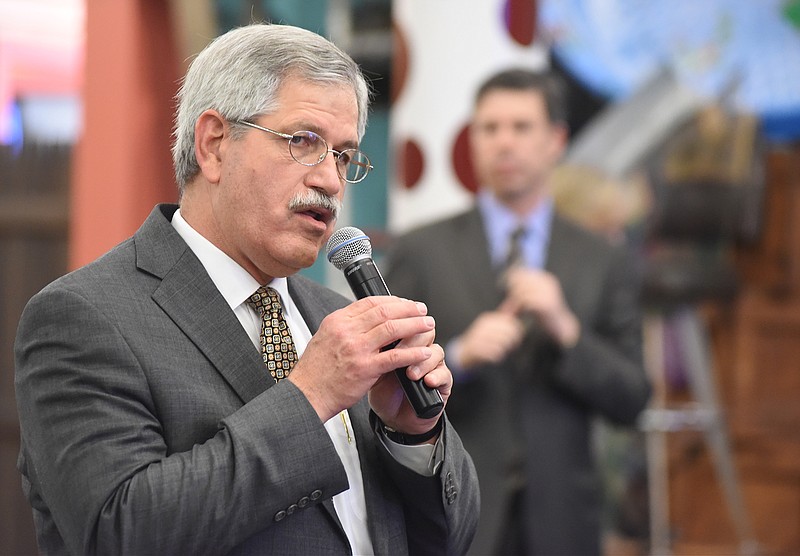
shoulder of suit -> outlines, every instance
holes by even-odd
[[[429,241],[430,239],[440,237],[452,231],[457,231],[463,229],[465,225],[474,220],[480,218],[479,213],[474,207],[472,209],[418,226],[396,236],[395,240],[401,242]]]
[[[567,235],[573,241],[580,241],[586,244],[591,248],[601,251],[612,251],[619,248],[608,239],[608,238],[582,225],[555,213],[553,217],[552,233]]]
[[[123,286],[135,272],[137,267],[151,274],[158,274],[157,268],[142,268],[140,264],[150,256],[156,260],[165,258],[165,253],[170,249],[174,249],[173,259],[179,256],[188,247],[181,241],[173,241],[169,247],[163,241],[163,237],[174,232],[176,238],[180,238],[170,224],[168,219],[177,207],[176,205],[157,205],[147,219],[132,237],[127,238],[94,260],[53,281],[48,287],[88,292],[87,295],[99,294]],[[161,265],[163,273],[167,271],[171,265]],[[154,267],[160,265],[148,265]]]
[[[316,300],[327,306],[331,306],[344,307],[353,301],[337,292],[306,277],[298,274],[287,277],[288,286],[292,296],[301,296]]]

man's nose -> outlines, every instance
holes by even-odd
[[[516,143],[516,134],[514,130],[510,128],[500,128],[495,135],[496,144],[504,147],[508,147]]]
[[[343,188],[343,180],[339,174],[337,164],[337,155],[329,150],[327,156],[318,164],[312,167],[307,180],[309,186],[316,187],[333,196],[338,196]]]

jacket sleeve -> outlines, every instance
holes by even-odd
[[[624,249],[614,249],[601,287],[600,300],[593,322],[582,319],[581,337],[575,347],[557,354],[552,376],[555,386],[564,390],[613,422],[620,424],[632,424],[648,402],[651,390],[650,383],[643,364],[641,318],[639,295],[639,279],[629,253]]]
[[[479,485],[476,471],[471,458],[463,446],[459,437],[446,417],[440,441],[444,449],[443,464],[432,477],[422,476],[399,464],[385,449],[380,450],[383,467],[396,487],[405,510],[406,529],[409,555],[460,555],[467,552],[476,531],[480,510]],[[370,417],[373,429],[379,427],[373,413]]]
[[[34,512],[53,520],[41,551],[80,554],[154,553],[169,554],[225,553],[261,529],[273,526],[283,509],[304,498],[307,510],[347,488],[347,477],[330,439],[305,397],[288,381],[275,385],[217,422],[204,440],[183,451],[170,452],[154,399],[160,395],[110,316],[75,291],[50,287],[31,299],[22,316],[16,342],[16,391],[22,438],[20,470],[35,491]],[[197,417],[215,402],[187,396],[184,411]]]

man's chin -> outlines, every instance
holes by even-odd
[[[307,253],[300,253],[292,262],[296,268],[295,273],[305,268],[308,268],[315,264],[321,253],[324,243],[322,243],[313,250],[311,250]]]
[[[317,260],[319,253],[319,249],[314,250],[312,246],[303,245],[293,249],[290,253],[285,251],[281,254],[277,254],[269,264],[269,272],[265,273],[275,278],[281,278],[290,276],[299,272],[304,269],[312,266]]]
[[[498,198],[508,201],[514,201],[528,196],[531,192],[531,187],[514,183],[506,183],[495,188],[495,193]]]

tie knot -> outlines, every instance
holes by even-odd
[[[280,312],[282,306],[281,305],[278,293],[274,288],[266,286],[262,286],[247,299],[249,303],[256,308],[256,310],[262,314],[268,314],[278,312]]]
[[[524,238],[527,233],[526,228],[522,225],[517,226],[512,232],[510,236],[510,244],[518,243]]]

